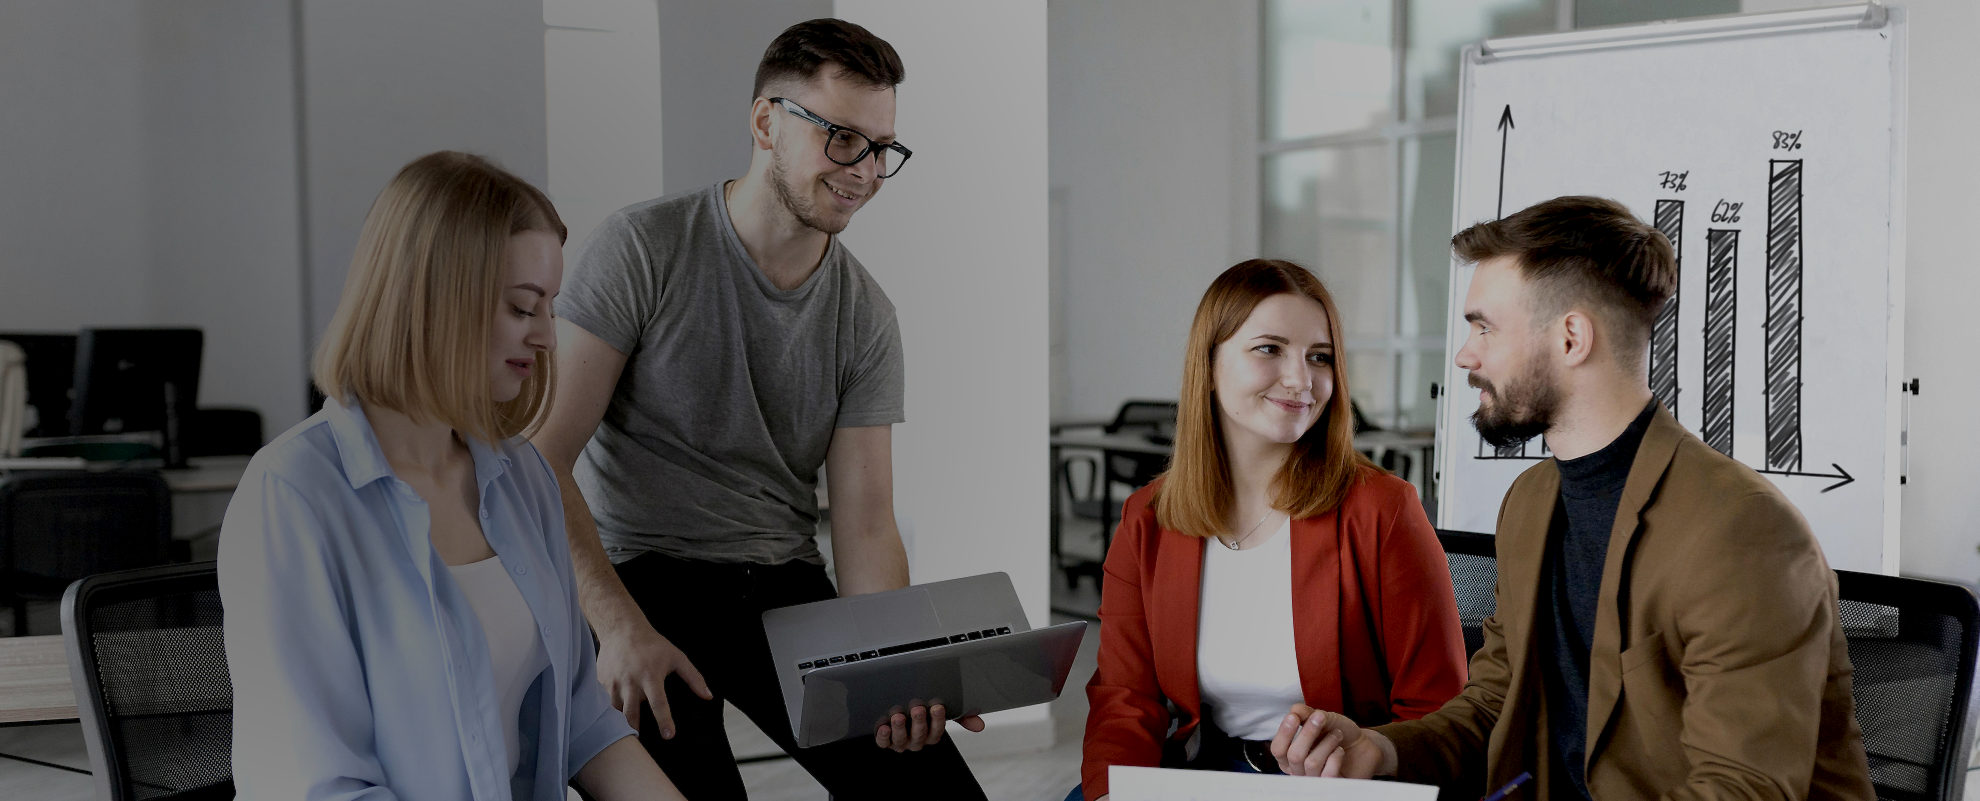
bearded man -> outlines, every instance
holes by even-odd
[[[1652,321],[1677,287],[1677,263],[1669,241],[1612,200],[1564,196],[1462,231],[1452,241],[1459,258],[1477,265],[1463,308],[1471,335],[1454,360],[1481,394],[1475,427],[1495,447],[1542,435],[1553,455],[1521,474],[1503,501],[1497,528],[1498,603],[1462,694],[1424,718],[1363,730],[1339,714],[1294,708],[1272,747],[1287,773],[1367,777],[1382,775],[1445,787],[1445,798],[1475,798],[1530,772],[1532,799],[1862,799],[1874,796],[1850,690],[1851,667],[1838,616],[1835,578],[1801,515],[1769,480],[1691,435],[1651,396],[1645,362]]]
[[[953,744],[943,740],[944,708],[915,706],[878,726],[873,739],[797,748],[760,618],[764,609],[907,586],[909,569],[892,507],[891,424],[903,422],[903,351],[894,308],[881,288],[836,236],[912,155],[895,137],[896,89],[905,72],[895,48],[858,25],[834,18],[794,24],[771,43],[758,67],[747,124],[753,159],[745,176],[614,212],[585,242],[556,311],[572,323],[559,344],[555,408],[534,441],[559,475],[581,603],[600,644],[597,674],[650,753],[690,799],[744,799],[744,787],[723,727],[723,701],[735,704],[838,798],[984,796]],[[814,539],[820,516],[815,494],[820,466],[828,471],[836,590]],[[974,716],[957,721],[973,731],[984,725]]]

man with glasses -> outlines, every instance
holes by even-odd
[[[790,27],[771,44],[758,67],[748,124],[754,154],[745,177],[618,210],[585,241],[556,310],[573,325],[560,331],[556,404],[535,442],[560,476],[581,601],[600,645],[598,676],[661,766],[690,799],[746,798],[723,726],[722,701],[735,704],[838,798],[871,798],[891,791],[954,798],[984,797],[953,743],[943,739],[944,709],[913,707],[878,727],[873,737],[800,750],[795,744],[759,616],[767,608],[906,587],[909,569],[892,510],[891,424],[904,421],[902,348],[894,308],[876,282],[835,236],[912,154],[894,139],[895,90],[905,71],[893,47],[858,25],[822,18]],[[828,472],[836,591],[813,537],[820,514],[815,494],[820,466]],[[957,722],[979,731],[983,722],[971,716]]]

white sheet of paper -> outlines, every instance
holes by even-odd
[[[1434,786],[1390,782],[1131,767],[1117,765],[1109,767],[1110,801],[1435,801],[1438,791]]]

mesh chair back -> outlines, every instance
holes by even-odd
[[[231,774],[232,692],[224,649],[222,608],[213,561],[92,576],[72,584],[63,599],[62,623],[79,710],[98,797],[112,801],[198,801],[234,798]]]
[[[1151,482],[1167,469],[1170,459],[1169,455],[1116,452],[1108,455],[1108,478],[1138,488]]]
[[[70,583],[87,575],[164,564],[171,532],[171,495],[162,475],[149,471],[90,472],[78,471],[41,471],[0,474],[0,542],[7,542],[4,567],[17,587],[45,586],[50,597],[55,597]]]
[[[1128,400],[1121,405],[1113,422],[1104,428],[1110,434],[1126,431],[1140,431],[1160,437],[1173,437],[1180,405],[1172,401]],[[1169,455],[1116,452],[1108,455],[1106,479],[1124,483],[1137,488],[1150,482],[1168,467]]]
[[[1495,591],[1497,576],[1495,538],[1491,535],[1439,529],[1437,533],[1445,551],[1455,593],[1468,658],[1483,646],[1482,624],[1497,611]]]
[[[72,470],[0,473],[0,599],[12,603],[15,635],[28,634],[27,600],[37,599],[56,600],[72,581],[97,573],[163,564],[168,561],[172,520],[170,489],[158,472],[88,472]]]
[[[1839,613],[1854,670],[1853,689],[1856,718],[1861,727],[1877,797],[1888,801],[1961,800],[1974,736],[1974,676],[1980,608],[1972,591],[1955,584],[1838,570]]]
[[[1115,420],[1106,427],[1107,433],[1117,433],[1128,428],[1144,428],[1152,431],[1173,432],[1179,411],[1179,403],[1170,401],[1128,400],[1118,410]]]

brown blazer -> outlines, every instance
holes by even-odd
[[[1851,665],[1837,615],[1836,581],[1802,516],[1767,479],[1707,446],[1660,408],[1642,439],[1618,506],[1601,586],[1590,666],[1586,777],[1593,799],[1871,799],[1874,795],[1851,694]],[[1401,780],[1459,788],[1475,797],[1531,770],[1536,801],[1569,795],[1550,793],[1551,749],[1536,637],[1544,554],[1559,495],[1559,475],[1553,459],[1526,470],[1509,490],[1498,519],[1498,613],[1484,622],[1484,646],[1471,658],[1469,683],[1458,697],[1426,717],[1377,728],[1395,743]]]

